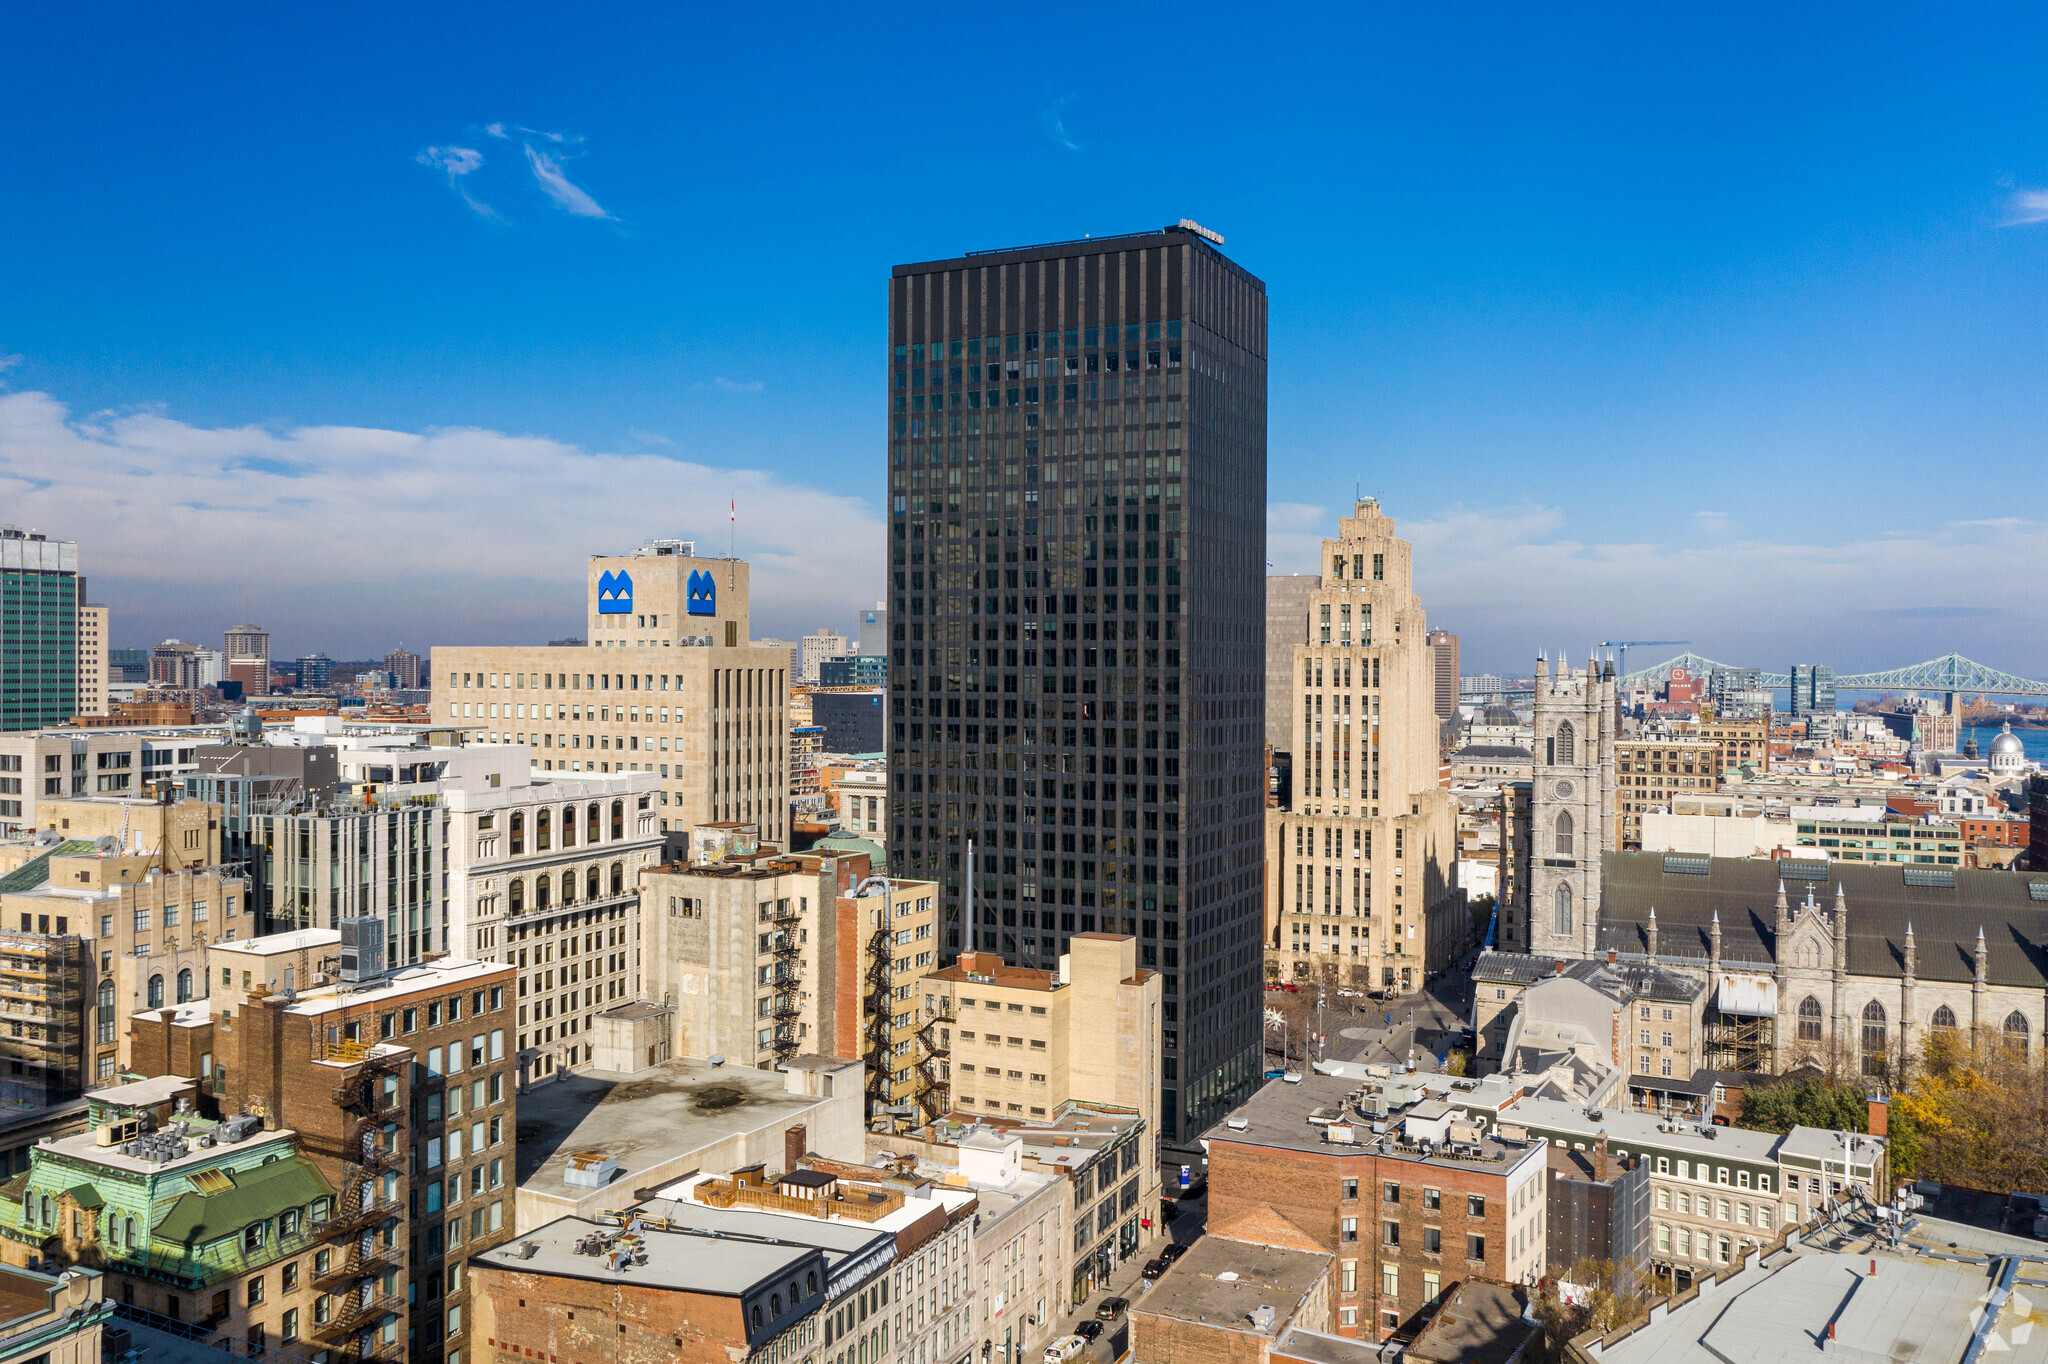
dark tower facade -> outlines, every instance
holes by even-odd
[[[1024,965],[1054,967],[1075,933],[1117,932],[1138,938],[1141,964],[1162,973],[1162,1136],[1188,1141],[1256,1085],[1261,1071],[1261,871],[1266,439],[1266,300],[1263,283],[1224,257],[1212,235],[1187,224],[1155,232],[993,252],[894,268],[890,282],[887,387],[890,631],[891,871],[941,883],[946,957],[973,946]]]

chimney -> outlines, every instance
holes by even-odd
[[[784,1149],[785,1173],[798,1169],[807,1152],[807,1128],[805,1124],[793,1124],[785,1130]]]
[[[1613,965],[1617,963],[1618,955],[1617,949],[1610,947],[1607,956],[1607,960],[1608,964]]]
[[[1888,1101],[1880,1095],[1871,1095],[1867,1102],[1867,1124],[1870,1135],[1881,1138],[1888,1136]]]
[[[1560,976],[1564,973],[1565,967],[1565,963],[1561,958],[1554,960],[1554,974]]]
[[[1593,1150],[1594,1178],[1597,1183],[1604,1184],[1609,1180],[1609,1161],[1608,1138],[1603,1130],[1597,1135]]]

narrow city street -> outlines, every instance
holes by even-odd
[[[1163,1232],[1157,1222],[1137,1252],[1116,1267],[1107,1286],[1098,1288],[1085,1302],[1068,1314],[1059,1334],[1070,1335],[1081,1322],[1096,1319],[1096,1311],[1104,1300],[1113,1297],[1127,1298],[1133,1307],[1141,1306],[1150,1283],[1143,1278],[1143,1267],[1171,1243],[1190,1244],[1204,1232],[1206,1219],[1206,1194],[1175,1202],[1177,1211]],[[1112,1322],[1102,1322],[1103,1331],[1076,1360],[1090,1360],[1098,1364],[1112,1364],[1130,1349],[1128,1312],[1123,1312]],[[1178,1183],[1178,1164],[1170,1164],[1162,1168],[1162,1195],[1169,1195]],[[1026,1364],[1040,1364],[1035,1358]]]

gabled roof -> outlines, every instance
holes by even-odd
[[[1260,1203],[1221,1225],[1209,1228],[1207,1234],[1215,1238],[1319,1253],[1325,1249],[1315,1238],[1290,1218],[1268,1204]]]
[[[190,1192],[175,1199],[154,1228],[154,1236],[185,1246],[198,1246],[240,1232],[246,1225],[272,1217],[285,1209],[305,1206],[317,1198],[334,1194],[332,1186],[316,1167],[303,1157],[291,1156],[235,1173],[235,1186],[210,1196]]]

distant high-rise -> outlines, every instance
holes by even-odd
[[[198,646],[175,638],[169,638],[151,649],[149,681],[154,685],[179,689],[195,689],[200,686],[200,663]]]
[[[81,715],[105,715],[111,713],[108,685],[111,679],[109,660],[110,614],[108,606],[81,604],[78,610],[78,690],[77,713]]]
[[[244,696],[260,696],[268,694],[271,671],[271,639],[269,631],[259,626],[246,624],[234,627],[225,632],[224,644],[226,676],[228,680],[241,682]]]
[[[0,673],[0,731],[26,730],[59,724],[78,712],[78,612],[84,597],[76,541],[52,541],[40,532],[0,525],[0,611],[0,645],[5,647]]]
[[[896,267],[889,284],[888,366],[891,871],[940,879],[948,954],[971,947],[1028,965],[1052,966],[1076,932],[1120,932],[1140,937],[1140,964],[1163,972],[1162,1136],[1189,1139],[1241,1100],[1260,1080],[1262,1023],[1260,980],[1267,305],[1263,284],[1221,254],[1214,234],[1187,223],[1160,231],[1001,251]]]
[[[857,646],[859,655],[877,657],[886,655],[888,648],[888,614],[885,603],[879,601],[875,608],[861,612],[857,634]]]
[[[1449,720],[1457,714],[1459,695],[1460,642],[1458,636],[1442,629],[1429,632],[1427,641],[1433,655],[1434,675],[1434,712],[1440,721]]]
[[[1277,752],[1294,752],[1296,686],[1293,682],[1294,649],[1309,642],[1309,597],[1321,584],[1320,574],[1270,575],[1266,578],[1265,689],[1265,743]]]
[[[296,660],[296,686],[300,691],[315,690],[329,685],[333,661],[323,653],[317,651]]]
[[[1790,712],[1796,719],[1816,714],[1832,715],[1836,709],[1834,674],[1830,666],[1821,664],[1794,664],[1791,669]]]
[[[802,637],[799,658],[801,681],[814,685],[820,681],[819,668],[824,659],[852,656],[857,652],[857,644],[829,626]]]
[[[417,689],[421,683],[421,659],[419,655],[401,647],[386,654],[384,659],[385,670],[391,674],[393,687],[400,689]]]

